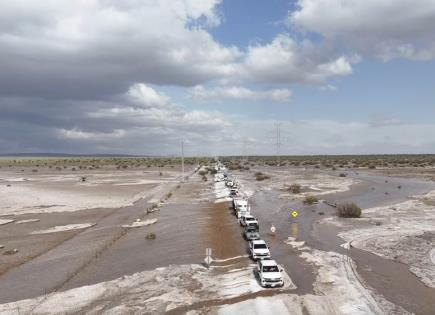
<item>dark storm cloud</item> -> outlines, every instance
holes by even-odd
[[[188,28],[190,21],[201,18],[205,23],[218,19],[214,14],[215,5],[220,1],[210,0],[197,5],[188,1],[179,0],[175,1],[133,1],[126,5],[116,5],[110,1],[73,2],[69,1],[49,1],[42,3],[22,1],[1,4],[0,25],[0,94],[4,96],[21,96],[66,99],[96,99],[119,93],[125,92],[132,83],[142,82],[188,86],[221,76],[231,70],[231,66],[239,54],[238,49],[223,47],[218,43],[199,25],[195,28]]]

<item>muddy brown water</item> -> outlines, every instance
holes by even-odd
[[[337,235],[340,230],[336,227],[324,224],[316,224],[317,219],[324,217],[318,214],[323,211],[325,217],[334,215],[335,209],[324,204],[307,206],[297,201],[286,201],[279,198],[280,191],[259,191],[251,199],[254,214],[260,219],[262,236],[270,245],[272,254],[284,267],[298,287],[297,293],[301,294],[312,292],[312,285],[315,279],[314,268],[298,257],[300,252],[283,243],[290,235],[298,241],[305,241],[308,246],[325,251],[333,251],[348,255],[355,261],[358,271],[368,285],[390,301],[416,314],[435,315],[435,289],[427,287],[414,275],[409,271],[408,266],[391,260],[385,259],[365,251],[353,248],[350,252],[339,246],[345,242]],[[364,208],[387,205],[405,201],[412,195],[423,194],[435,189],[434,183],[421,180],[375,176],[370,174],[352,173],[348,175],[361,182],[352,186],[350,191],[321,196],[332,203],[352,201]],[[278,228],[274,237],[270,234],[269,229],[272,223]],[[298,210],[299,216],[295,219],[290,216],[291,210]]]
[[[53,289],[64,290],[114,279],[121,276],[172,264],[202,263],[205,256],[205,247],[213,248],[213,257],[223,259],[247,254],[247,244],[241,237],[242,230],[227,203],[193,202],[191,199],[167,204],[147,218],[158,218],[158,223],[144,228],[130,229],[121,237],[117,238],[124,230],[119,225],[133,222],[149,204],[143,200],[130,207],[112,210],[107,217],[95,217],[98,225],[79,233],[74,232],[71,238],[18,267],[0,276],[0,302],[7,302],[40,295]],[[336,227],[316,224],[318,219],[335,214],[333,208],[323,204],[307,206],[298,201],[290,201],[279,198],[280,191],[258,191],[251,199],[252,213],[260,219],[260,233],[270,246],[273,257],[282,265],[298,287],[293,293],[303,294],[312,293],[316,274],[314,267],[298,256],[300,252],[284,243],[290,235],[298,241],[305,241],[308,246],[326,251],[330,250],[350,255],[355,261],[359,272],[367,284],[392,302],[418,314],[433,314],[434,290],[426,287],[402,264],[382,258],[364,251],[353,249],[349,252],[339,246],[343,241],[336,235],[339,231]],[[349,172],[349,176],[359,179],[361,183],[353,186],[350,191],[321,197],[331,202],[353,201],[365,208],[404,201],[411,195],[425,193],[435,188],[433,183],[403,178],[398,179],[367,174],[357,174]],[[197,181],[184,183],[178,194],[195,196],[207,185]],[[299,216],[295,219],[290,218],[290,211],[299,209]],[[275,236],[271,235],[269,230],[272,223],[278,228]],[[156,240],[144,239],[148,233],[156,233]],[[249,263],[248,258],[240,258],[239,262]],[[45,220],[33,224],[43,225]],[[85,221],[93,221],[88,216]]]
[[[385,259],[369,252],[352,248],[348,254],[356,263],[358,272],[369,286],[373,288],[391,302],[402,307],[407,310],[416,314],[431,315],[435,314],[435,289],[426,286],[413,274],[409,270],[407,265],[389,259]],[[352,201],[365,208],[388,205],[408,200],[410,196],[427,193],[435,188],[435,183],[422,180],[403,178],[398,178],[359,173],[350,175],[363,182],[350,189],[350,191],[332,196],[327,196],[328,200],[335,202]],[[344,249],[339,249],[342,253]]]

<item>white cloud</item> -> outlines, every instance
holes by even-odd
[[[278,102],[289,102],[291,95],[291,91],[288,89],[256,90],[249,89],[245,87],[241,86],[219,86],[211,89],[207,89],[201,85],[198,85],[193,88],[190,93],[192,98],[198,100],[240,100],[257,101],[264,100],[268,100]]]
[[[112,131],[108,133],[98,132],[88,132],[81,130],[77,128],[66,130],[68,129],[58,129],[58,136],[63,139],[82,140],[89,140],[98,141],[114,139],[124,137],[126,133],[125,130],[117,129]]]
[[[429,153],[435,151],[435,124],[404,123],[397,120],[392,120],[381,126],[373,126],[372,122],[353,121],[317,120],[301,120],[297,121],[282,121],[281,128],[281,154],[360,154],[383,153],[387,154],[396,153]],[[239,135],[239,138],[250,137],[255,140],[249,144],[247,148],[248,154],[267,154],[274,155],[276,151],[275,145],[276,141],[276,121],[266,120],[242,120],[234,124],[234,132]],[[235,151],[243,145],[242,139],[236,143],[228,146],[228,151],[225,147],[221,148],[228,154]]]
[[[211,79],[234,74],[234,66],[241,54],[237,47],[226,47],[213,39],[206,28],[220,24],[220,18],[217,7],[221,0],[151,0],[143,1],[135,0],[125,1],[103,0],[75,1],[61,0],[33,1],[19,0],[1,3],[0,18],[0,81],[0,94],[9,95],[76,98],[97,97],[120,93],[133,84],[139,82],[154,84],[192,85]]]
[[[158,93],[157,91],[143,83],[136,83],[128,90],[127,94],[131,99],[134,103],[149,107],[156,106],[163,106],[168,105],[169,99],[166,95]]]
[[[327,53],[319,53],[319,47],[308,41],[298,42],[293,39],[288,35],[280,34],[271,43],[264,45],[257,45],[248,47],[247,54],[242,67],[240,71],[243,78],[260,82],[275,83],[284,83],[291,84],[295,83],[318,84],[325,82],[331,77],[342,76],[346,76],[352,73],[352,63],[359,61],[353,57],[342,56],[332,57]]]
[[[348,47],[366,55],[373,55],[386,60],[398,57],[427,60],[435,57],[435,8],[435,2],[431,0],[386,0],[382,1],[376,0],[353,1],[331,0],[298,0],[298,10],[290,13],[289,24],[305,31],[321,34],[327,41],[338,41],[337,45]]]
[[[337,91],[337,87],[333,85],[329,84],[327,84],[322,86],[319,88],[323,91],[329,91],[333,92]]]

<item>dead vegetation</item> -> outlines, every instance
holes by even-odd
[[[342,204],[338,204],[336,207],[337,211],[337,215],[340,217],[347,218],[359,218],[361,215],[362,211],[360,207],[359,207],[354,203],[344,203]]]
[[[327,169],[332,170],[360,168],[365,169],[390,168],[401,168],[412,167],[414,168],[435,167],[435,155],[427,154],[429,155],[339,155],[317,156],[280,156],[279,163],[276,156],[263,156],[235,157],[223,157],[221,160],[229,170],[243,170],[245,166],[250,165],[253,167],[257,165],[266,166],[288,166],[321,169]]]
[[[307,205],[311,205],[317,203],[319,202],[317,201],[319,201],[317,197],[311,195],[307,195],[303,201],[303,203]]]
[[[268,179],[270,179],[270,176],[262,173],[263,172],[256,172],[255,175],[255,179],[258,181],[262,181]]]

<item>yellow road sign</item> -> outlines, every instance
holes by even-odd
[[[292,218],[296,218],[297,217],[299,213],[296,211],[294,211],[290,214],[294,217]]]

